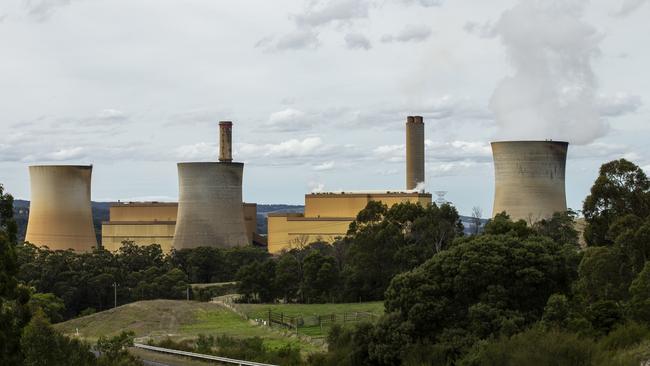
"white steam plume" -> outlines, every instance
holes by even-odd
[[[500,37],[515,72],[501,80],[491,96],[490,107],[495,115],[499,130],[498,137],[505,139],[544,139],[565,140],[577,144],[586,144],[605,134],[608,126],[599,117],[595,106],[596,102],[597,81],[590,63],[599,53],[599,44],[602,38],[595,28],[581,19],[588,0],[520,0],[514,7],[504,12],[494,27],[494,35]]]

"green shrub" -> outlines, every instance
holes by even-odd
[[[583,366],[602,365],[639,366],[631,357],[618,356],[601,349],[593,339],[581,337],[576,334],[555,330],[545,331],[538,327],[517,334],[509,338],[503,337],[493,341],[484,342],[478,345],[472,350],[460,361],[458,365],[467,366],[517,366],[521,365],[534,366]]]
[[[623,325],[618,326],[600,341],[602,348],[613,351],[616,350],[628,349],[633,347],[650,338],[650,329],[647,327],[634,322],[630,322]]]

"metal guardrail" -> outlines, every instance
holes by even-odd
[[[134,347],[145,349],[158,352],[167,353],[184,356],[221,362],[243,366],[279,366],[275,365],[241,360],[209,355],[177,350],[159,347],[151,346],[143,344],[138,343],[134,343]]]

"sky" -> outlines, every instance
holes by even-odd
[[[1,0],[0,5],[0,181],[16,198],[29,199],[29,164],[93,164],[92,200],[177,200],[178,192],[176,162],[217,160],[219,120],[233,120],[234,159],[245,162],[243,196],[246,202],[303,204],[304,194],[314,191],[404,189],[405,181],[404,123],[407,115],[424,115],[426,143],[426,190],[447,192],[445,198],[468,216],[477,205],[487,217],[492,211],[494,180],[490,141],[509,139],[562,140],[570,142],[566,179],[568,207],[580,209],[602,162],[625,157],[650,172],[650,71],[650,4],[645,0],[309,0],[236,0]]]

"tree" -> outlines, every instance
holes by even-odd
[[[650,213],[650,181],[642,169],[636,165],[624,159],[620,159],[603,164],[600,169],[598,176],[583,204],[583,212],[587,224],[585,228],[584,237],[589,246],[612,245],[615,240],[607,234],[611,225],[617,218],[630,214],[643,218],[647,217]]]
[[[578,255],[574,247],[556,243],[547,238],[533,237],[524,239],[511,235],[482,235],[462,240],[451,248],[434,256],[422,265],[413,270],[396,276],[386,292],[385,307],[393,320],[385,325],[391,329],[385,338],[377,340],[379,350],[404,350],[404,344],[437,344],[445,349],[452,358],[458,355],[461,350],[478,340],[502,334],[509,335],[540,319],[549,296],[555,293],[566,294],[577,274]],[[371,357],[384,358],[383,351]]]
[[[580,263],[578,270],[578,279],[575,285],[577,293],[584,299],[585,303],[591,303],[602,300],[606,300],[619,301],[627,298],[627,290],[629,285],[630,279],[629,267],[626,263],[624,257],[618,248],[614,247],[593,247],[586,250]]]
[[[302,294],[308,303],[333,301],[334,290],[338,287],[339,279],[338,267],[335,258],[330,256],[326,256],[317,251],[313,251],[305,258],[303,266],[304,273],[301,288]]]
[[[55,331],[50,325],[44,313],[39,310],[35,314],[28,325],[23,330],[21,340],[21,348],[24,355],[24,366],[60,366],[73,365],[86,366],[95,365],[96,361],[94,356],[87,345],[76,340],[72,340]]]
[[[254,262],[244,266],[237,272],[236,279],[239,283],[238,289],[247,301],[271,302],[275,299],[277,294],[274,287],[276,265],[275,261],[269,260],[262,262]]]
[[[31,295],[29,302],[29,306],[32,313],[36,313],[39,310],[43,312],[49,321],[49,322],[54,323],[62,321],[65,310],[65,305],[62,299],[51,293],[36,293]]]
[[[602,366],[617,365],[621,366],[628,365],[639,365],[639,362],[628,357],[617,357],[610,353],[599,348],[594,340],[582,337],[575,334],[554,329],[548,331],[535,327],[511,337],[503,337],[475,346],[458,364],[462,366],[517,366],[521,365],[542,366],[565,366],[586,365]]]
[[[142,366],[143,364],[139,359],[129,354],[126,348],[133,346],[133,341],[135,334],[131,331],[127,332],[123,330],[120,334],[111,338],[104,337],[100,337],[97,343],[96,347],[100,354],[97,364],[99,366]]]
[[[479,233],[481,228],[482,210],[479,206],[474,206],[472,209],[472,224],[473,226],[472,231],[474,235],[480,234]]]
[[[421,264],[435,254],[446,250],[455,238],[463,235],[463,227],[456,209],[448,204],[437,207],[434,203],[425,207],[419,204],[409,203],[395,204],[390,209],[378,202],[371,201],[358,215],[355,221],[351,223],[346,238],[342,241],[346,247],[345,259],[346,263],[343,270],[344,296],[348,301],[373,300],[381,299],[392,277],[403,271],[409,270]]]
[[[0,183],[0,364],[19,364],[22,356],[20,349],[20,337],[21,329],[26,325],[30,318],[30,313],[27,304],[29,300],[29,292],[27,288],[18,286],[16,277],[18,268],[15,250],[16,242],[16,225],[13,219],[13,197],[5,193],[2,185]]]
[[[505,211],[497,214],[490,220],[487,223],[484,227],[484,233],[490,235],[510,235],[522,238],[526,238],[534,234],[534,232],[525,221],[521,219],[515,222],[511,221],[509,216]]]
[[[562,294],[552,294],[549,298],[545,307],[542,319],[542,323],[548,328],[553,329],[562,329],[567,327],[570,314],[570,305],[566,296]]]
[[[533,226],[533,230],[539,235],[548,237],[552,239],[556,242],[574,245],[575,247],[579,247],[578,232],[575,228],[575,221],[576,213],[570,210],[565,212],[555,212],[551,218],[539,220]]]
[[[293,254],[285,253],[280,256],[276,268],[275,287],[281,292],[285,302],[289,302],[297,297],[302,279],[302,275],[301,264]]]
[[[637,320],[645,322],[646,324],[650,324],[650,262],[646,262],[645,266],[632,283],[629,290],[631,295],[630,307],[634,316]]]

